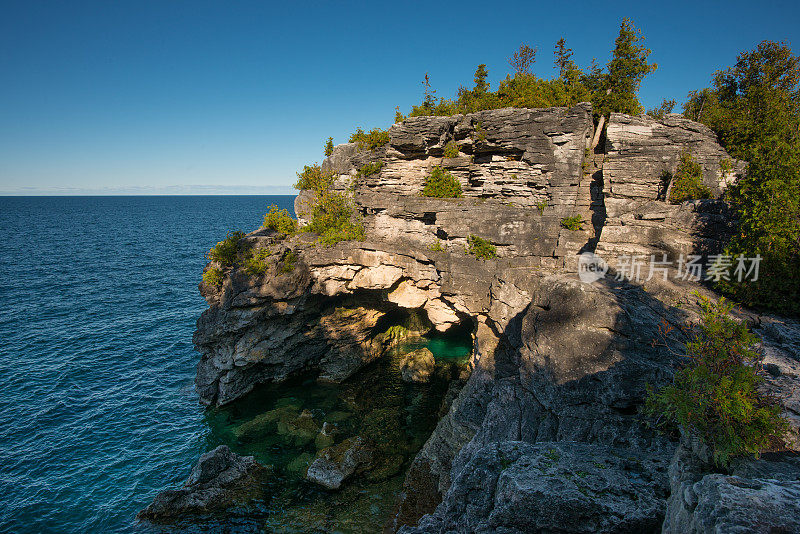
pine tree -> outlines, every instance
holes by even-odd
[[[575,69],[575,65],[571,58],[573,55],[572,49],[566,47],[566,41],[562,36],[557,42],[555,46],[555,67],[559,72],[559,77],[562,79],[566,79],[568,74],[571,70]]]
[[[602,82],[595,92],[592,100],[597,112],[605,116],[613,111],[635,115],[642,112],[642,107],[638,100],[637,95],[641,82],[647,74],[656,70],[657,64],[648,64],[647,59],[651,51],[643,46],[644,37],[628,18],[624,18],[620,26],[619,34],[615,42],[615,47],[612,53],[612,58],[607,67],[607,71],[602,78]]]
[[[327,140],[324,151],[324,153],[326,157],[330,156],[333,152],[334,145],[333,144],[333,138],[329,137]]]
[[[474,95],[480,94],[488,92],[490,88],[489,84],[487,81],[488,72],[485,64],[480,64],[477,68],[474,77],[475,86],[473,90]]]

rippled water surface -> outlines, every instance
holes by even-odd
[[[196,319],[207,306],[197,290],[206,250],[230,230],[256,228],[270,203],[291,209],[292,197],[124,197],[0,198],[0,262],[2,307],[0,313],[0,372],[5,384],[0,400],[0,532],[152,532],[156,529],[133,518],[160,490],[181,485],[199,455],[223,442],[240,454],[251,454],[273,470],[268,500],[236,517],[217,518],[188,530],[207,532],[379,532],[395,504],[405,470],[436,424],[450,379],[458,375],[471,349],[470,334],[406,341],[341,385],[321,384],[302,376],[285,384],[264,386],[230,406],[205,410],[200,407],[192,385],[198,356],[190,343]],[[305,481],[304,471],[320,449],[358,435],[368,440],[373,450],[374,466],[333,493]],[[398,364],[404,353],[425,345],[438,360],[432,380],[424,385],[401,382]],[[331,442],[318,431],[323,428],[331,430]]]
[[[206,249],[232,229],[256,229],[270,202],[291,209],[292,197],[230,196],[222,197],[118,197],[0,198],[0,299],[0,375],[4,379],[0,401],[0,530],[18,532],[121,532],[142,530],[133,517],[159,490],[184,480],[193,461],[214,439],[192,387],[197,355],[190,343],[195,321],[206,306],[197,289]]]

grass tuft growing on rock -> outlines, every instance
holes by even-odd
[[[568,217],[561,219],[560,223],[563,228],[574,231],[582,230],[582,224],[585,222],[579,214],[575,216]]]
[[[429,251],[436,252],[441,252],[445,250],[445,248],[442,244],[441,241],[437,239],[434,243],[431,244],[427,247]]]
[[[461,184],[452,174],[438,166],[435,166],[426,180],[425,186],[422,191],[422,196],[440,198],[458,198],[462,196],[462,191]]]
[[[686,365],[674,375],[673,383],[656,391],[650,390],[644,412],[657,418],[656,425],[678,424],[687,433],[697,437],[710,448],[715,464],[727,466],[733,457],[748,454],[757,455],[779,439],[788,426],[780,414],[780,408],[776,401],[760,392],[757,388],[763,379],[756,372],[759,356],[754,347],[758,340],[749,330],[744,321],[737,321],[729,316],[732,306],[723,298],[716,304],[703,297],[701,319],[697,327],[689,332],[690,339],[685,346]]]
[[[491,242],[475,235],[470,235],[468,239],[468,244],[466,252],[476,257],[476,258],[484,260],[493,259],[497,257],[496,248]]]

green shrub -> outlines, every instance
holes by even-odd
[[[686,201],[711,197],[711,192],[703,183],[703,175],[702,166],[696,162],[689,152],[683,152],[680,156],[680,160],[676,171],[673,177],[669,197],[670,203],[677,204]]]
[[[297,220],[291,217],[287,209],[280,209],[274,204],[270,205],[268,213],[264,216],[264,227],[271,229],[283,234],[291,235],[297,232],[298,228]]]
[[[328,228],[319,236],[318,242],[325,246],[332,246],[341,241],[359,241],[364,239],[365,235],[365,231],[362,224],[348,221],[338,226]]]
[[[475,235],[469,235],[468,242],[467,253],[475,256],[476,258],[485,260],[492,259],[497,257],[496,248],[490,241],[481,238]]]
[[[723,176],[733,171],[734,166],[732,160],[729,158],[720,158],[719,163],[721,171]]]
[[[436,252],[441,252],[445,250],[445,249],[440,240],[437,239],[433,244],[428,245],[428,249],[431,251]]]
[[[325,148],[324,151],[324,155],[327,157],[332,155],[334,147],[333,142],[333,138],[329,137],[326,142]]]
[[[430,176],[427,179],[421,194],[426,197],[447,198],[457,198],[462,196],[462,189],[458,180],[450,173],[444,170],[441,167],[437,166],[432,169]]]
[[[303,170],[297,174],[298,179],[294,186],[297,190],[310,190],[318,193],[329,189],[336,177],[336,173],[331,171],[323,172],[318,164],[314,164],[304,166]]]
[[[315,196],[309,207],[309,223],[301,230],[319,234],[318,242],[328,246],[344,240],[363,239],[364,235],[363,225],[351,221],[354,214],[354,209],[350,200],[341,192],[331,191],[331,187],[336,177],[335,172],[323,172],[319,164],[305,166],[302,172],[298,173],[298,182],[294,185],[297,189],[314,191]],[[373,170],[377,164],[370,164]]]
[[[371,163],[366,164],[359,169],[357,175],[359,177],[366,177],[380,172],[384,165],[383,161],[379,160]]]
[[[458,157],[459,153],[459,146],[453,139],[445,145],[444,150],[444,157],[449,158],[454,158]]]
[[[540,214],[543,214],[548,205],[548,201],[546,200],[542,200],[544,201],[537,202],[536,205],[537,209],[539,210]]]
[[[297,254],[292,250],[288,250],[283,253],[283,257],[281,259],[281,263],[280,272],[284,274],[292,272],[297,265]]]
[[[206,256],[209,261],[215,261],[220,263],[225,266],[231,266],[235,264],[239,250],[241,239],[245,236],[244,232],[238,231],[228,232],[225,239],[217,243],[213,248],[209,250]]]
[[[581,230],[582,228],[582,224],[585,222],[579,214],[575,216],[568,217],[561,219],[560,223],[563,228],[574,231]]]
[[[402,123],[407,117],[401,113],[399,106],[396,106],[395,110],[395,123]]]
[[[243,261],[243,265],[247,273],[254,276],[263,274],[268,270],[269,266],[267,260],[271,254],[271,252],[268,248],[249,249]]]
[[[673,99],[669,100],[663,99],[661,104],[658,108],[654,108],[648,111],[647,114],[652,117],[658,120],[663,120],[665,116],[671,114],[677,102]]]
[[[758,356],[754,349],[757,338],[748,329],[745,323],[737,321],[728,315],[733,306],[722,298],[716,305],[705,298],[701,302],[701,322],[690,333],[690,338],[685,347],[687,364],[674,375],[673,383],[656,391],[650,391],[645,408],[646,413],[659,418],[657,425],[676,424],[692,435],[696,436],[710,447],[716,464],[726,466],[733,457],[746,454],[758,454],[780,437],[788,425],[780,415],[780,408],[774,399],[765,396],[757,390],[762,379],[755,372]]]
[[[477,143],[486,143],[487,139],[485,131],[482,126],[482,122],[477,122],[475,125],[475,132],[474,141]]]
[[[214,267],[209,267],[203,272],[202,279],[204,284],[208,286],[215,287],[221,286],[224,280],[224,273],[221,269]]]
[[[344,194],[337,192],[325,191],[317,196],[310,211],[310,222],[303,230],[319,234],[318,242],[326,246],[331,246],[341,241],[354,240],[360,240],[364,238],[364,229],[360,222],[353,222],[354,209],[350,200]]]
[[[294,251],[288,250],[283,255],[281,259],[281,263],[279,271],[283,274],[293,272],[296,266],[298,258],[297,254]]]
[[[350,143],[358,143],[360,148],[366,148],[372,150],[385,145],[390,141],[388,130],[382,130],[379,128],[373,128],[370,132],[366,133],[359,127],[356,132],[352,134],[349,140]]]

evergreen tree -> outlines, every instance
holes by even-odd
[[[559,72],[559,77],[562,79],[566,79],[570,71],[577,69],[571,58],[573,55],[572,49],[566,47],[566,41],[562,36],[557,42],[555,46],[555,67]]]
[[[612,53],[612,58],[607,67],[607,72],[600,76],[596,76],[596,86],[592,101],[595,107],[595,112],[602,115],[607,115],[612,112],[619,112],[634,115],[642,113],[642,107],[638,100],[637,95],[640,85],[645,76],[657,69],[657,64],[648,64],[647,59],[651,51],[643,46],[644,38],[641,33],[628,18],[624,18],[620,26],[619,34],[615,42],[615,47]]]
[[[330,156],[332,154],[334,146],[333,143],[333,138],[329,137],[326,142],[324,153],[326,157]]]
[[[474,77],[475,86],[472,92],[477,95],[488,92],[490,87],[487,81],[488,72],[485,64],[480,64],[477,68]]]
[[[703,122],[716,131],[722,143],[731,155],[748,162],[747,172],[730,188],[729,197],[739,216],[738,230],[726,252],[731,255],[748,257],[761,256],[759,278],[756,282],[734,279],[720,283],[720,288],[745,304],[796,314],[800,312],[800,60],[786,44],[764,41],[754,50],[741,53],[733,67],[716,73],[713,80],[713,88],[692,92],[684,109],[687,117]]]

